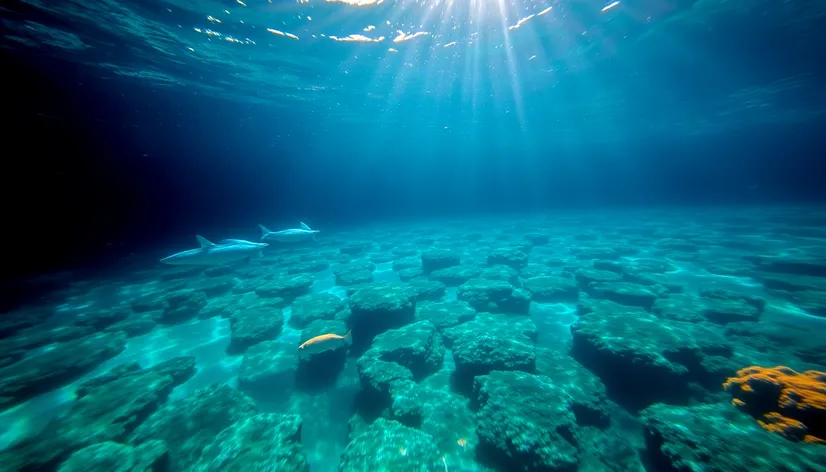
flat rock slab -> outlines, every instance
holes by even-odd
[[[0,409],[8,408],[38,395],[61,387],[90,371],[104,361],[120,354],[126,347],[126,334],[121,332],[114,333],[98,333],[76,340],[56,345],[53,349],[36,356],[30,357],[0,369]]]

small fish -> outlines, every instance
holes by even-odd
[[[330,333],[317,336],[310,339],[299,346],[299,351],[316,353],[321,352],[338,347],[343,343],[350,344],[351,342],[350,330],[343,336],[331,333]]]

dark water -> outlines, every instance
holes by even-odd
[[[4,166],[2,192],[5,243],[0,352],[0,470],[306,470],[580,470],[822,470],[826,460],[826,214],[822,156],[826,107],[822,50],[826,12],[818,2],[712,1],[555,2],[437,1],[368,3],[255,1],[28,1],[3,5]],[[197,247],[196,233],[215,243],[234,238],[259,243],[259,223],[275,231],[300,227],[300,221],[319,231],[313,239],[229,248],[252,257],[177,268],[157,262],[168,255]],[[296,349],[317,334],[351,335]]]

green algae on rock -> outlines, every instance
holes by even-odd
[[[659,470],[693,471],[698,470],[722,471],[739,470],[765,470],[784,472],[821,472],[826,461],[826,447],[791,442],[778,435],[765,430],[751,417],[728,404],[710,404],[685,407],[656,404],[642,411],[642,415],[645,432],[646,454],[651,464]]]
[[[439,472],[444,471],[444,464],[432,436],[419,430],[405,426],[396,421],[379,418],[363,432],[351,440],[342,454],[339,468],[339,472],[389,472],[406,471]]]
[[[527,471],[544,470],[558,472],[573,472],[577,470],[579,453],[576,436],[577,425],[572,410],[572,398],[563,390],[555,386],[549,377],[522,372],[510,372],[495,371],[477,377],[474,383],[474,395],[479,406],[476,431],[480,442],[478,450],[484,461],[503,470],[516,471]]]

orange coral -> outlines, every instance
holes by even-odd
[[[783,416],[776,412],[771,412],[764,415],[764,420],[758,420],[759,424],[768,431],[780,434],[786,438],[800,440],[805,436],[808,429],[802,422]]]
[[[805,435],[803,439],[803,442],[813,444],[826,445],[826,440],[810,435]]]
[[[781,434],[788,438],[815,444],[825,444],[823,425],[826,418],[826,373],[815,371],[807,371],[799,373],[787,367],[766,368],[753,366],[738,371],[737,376],[728,379],[722,386],[735,397],[731,403],[757,416],[762,415],[763,419],[758,421],[766,430]]]

